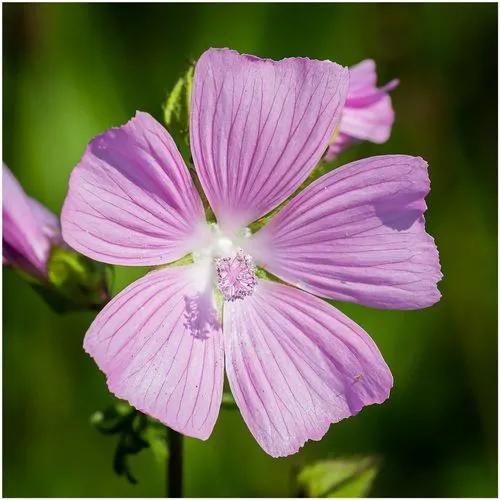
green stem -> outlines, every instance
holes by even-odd
[[[183,436],[172,429],[168,428],[168,437],[169,455],[167,465],[167,496],[173,498],[182,498],[183,460]]]

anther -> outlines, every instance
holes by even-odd
[[[255,271],[255,265],[251,256],[244,253],[240,248],[234,257],[224,257],[215,259],[217,280],[217,285],[225,300],[232,301],[243,298],[252,294],[257,282]]]

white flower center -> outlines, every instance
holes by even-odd
[[[249,237],[251,233],[248,227],[236,234],[224,234],[217,224],[210,224],[210,238],[209,236],[206,246],[193,253],[194,262],[205,262],[211,267],[217,287],[227,302],[241,299],[252,294],[257,282],[253,258],[241,248],[245,239]]]

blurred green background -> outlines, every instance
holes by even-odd
[[[126,122],[139,108],[160,118],[163,99],[189,60],[211,46],[225,46],[271,58],[304,55],[351,65],[370,56],[378,62],[380,83],[399,76],[402,85],[392,94],[397,117],[391,139],[384,145],[361,144],[343,155],[341,161],[388,152],[421,155],[429,161],[432,184],[427,222],[440,250],[444,278],[440,285],[444,298],[431,309],[419,311],[379,311],[353,305],[338,305],[373,336],[392,370],[396,382],[390,399],[383,405],[366,408],[359,416],[333,426],[321,442],[307,444],[300,453],[285,459],[271,459],[256,445],[237,411],[222,410],[212,437],[206,443],[187,438],[185,456],[185,494],[191,496],[294,496],[291,478],[296,467],[318,458],[378,453],[384,462],[371,494],[375,496],[497,496],[497,6],[493,4],[200,4],[3,4],[3,158],[29,193],[58,213],[63,202],[69,174],[90,139],[105,129]],[[111,402],[103,377],[80,344],[93,315],[88,312],[59,316],[49,310],[39,297],[11,271],[3,272],[3,487],[5,496],[161,496],[164,492],[164,470],[147,451],[131,461],[140,484],[133,486],[114,475],[111,464],[116,438],[100,436],[89,424],[89,414]],[[115,292],[143,273],[143,269],[116,269]]]

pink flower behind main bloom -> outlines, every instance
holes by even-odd
[[[356,142],[367,141],[380,144],[385,142],[389,139],[394,119],[394,113],[389,92],[396,88],[399,83],[396,79],[391,81],[382,87],[377,89],[377,78],[375,62],[369,58],[350,68],[350,80],[348,93],[339,127],[335,133],[333,142],[329,147],[325,156],[325,161],[332,161],[344,150]]]
[[[3,218],[3,264],[19,269],[36,280],[44,282],[47,278],[47,269],[51,246],[62,244],[61,232],[59,222],[56,216],[36,200],[28,196],[7,166],[3,164],[2,178],[3,176],[3,202],[2,206]]]
[[[347,165],[315,181],[279,212],[264,228],[252,235],[247,226],[279,205],[307,178],[327,148],[330,136],[338,124],[347,94],[348,70],[329,61],[292,58],[276,62],[221,49],[209,49],[197,62],[193,85],[190,139],[195,168],[218,223],[206,223],[202,202],[184,162],[167,131],[147,113],[138,113],[130,122],[94,138],[72,174],[62,216],[63,237],[69,245],[92,258],[112,264],[160,266],[192,253],[193,264],[154,270],[125,289],[104,308],[88,331],[83,345],[106,375],[110,391],[173,429],[204,440],[210,436],[220,409],[225,368],[234,398],[249,429],[266,452],[275,457],[293,454],[309,439],[320,440],[332,423],[358,413],[365,405],[384,402],[392,386],[392,376],[377,347],[364,330],[319,296],[386,308],[411,309],[433,305],[440,297],[436,284],[441,277],[437,249],[424,227],[425,197],[429,190],[427,166],[423,159],[400,155],[371,158]],[[257,277],[256,265],[283,279],[288,285]],[[224,300],[222,318],[216,306],[215,293]]]

